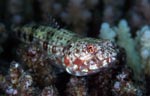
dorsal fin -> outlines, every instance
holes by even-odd
[[[49,14],[47,14],[46,17],[46,21],[42,22],[42,25],[49,26],[53,27],[54,28],[60,29],[60,25],[59,24],[55,19],[56,18],[52,18],[54,17]]]
[[[50,17],[49,20],[51,26],[55,28],[58,28],[59,30],[60,26],[56,20],[52,17]]]

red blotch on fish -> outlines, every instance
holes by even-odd
[[[73,63],[74,64],[78,65],[79,66],[83,65],[84,61],[78,58],[77,57]]]
[[[67,66],[71,65],[70,64],[70,60],[66,55],[64,58],[64,64]]]

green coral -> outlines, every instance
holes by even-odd
[[[140,58],[138,52],[136,51],[136,47],[134,39],[132,39],[131,34],[130,29],[126,21],[125,20],[121,20],[119,23],[118,28],[116,28],[116,29],[118,40],[117,42],[118,44],[119,45],[125,49],[127,56],[127,65],[132,68],[135,74],[136,75],[134,75],[136,79],[140,80],[141,78],[142,68]]]
[[[113,41],[117,42],[117,44],[121,47],[125,49],[127,56],[127,65],[131,68],[132,68],[135,74],[134,75],[135,79],[140,80],[141,80],[142,72],[142,67],[143,69],[141,62],[139,54],[136,49],[136,45],[135,41],[131,36],[130,28],[129,27],[126,20],[121,20],[118,25],[118,27],[109,27],[111,26],[107,23],[103,23],[100,30],[100,34],[99,37],[103,39],[109,39]],[[114,39],[117,38],[117,40]]]
[[[114,41],[115,41],[115,38],[117,34],[116,33],[110,26],[108,23],[104,22],[105,23],[102,23],[100,30],[100,32],[99,37],[103,39],[108,39]]]
[[[140,57],[144,70],[144,72],[145,74],[150,76],[150,26],[143,26],[137,33],[136,39],[137,43],[137,46],[139,50],[140,55],[141,59]]]

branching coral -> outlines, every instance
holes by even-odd
[[[104,27],[105,22],[102,26],[100,31],[101,33],[99,37],[104,38],[110,39],[112,40],[116,40],[114,41],[118,43],[118,45],[124,48],[127,55],[127,66],[129,66],[133,71],[134,75],[134,79],[143,83],[142,87],[143,86],[144,87],[146,82],[144,81],[146,77],[144,76],[149,76],[150,72],[149,70],[150,62],[150,42],[149,44],[150,38],[150,27],[148,26],[141,27],[143,28],[137,32],[137,35],[135,39],[131,36],[130,31],[130,29],[125,20],[121,20],[119,23],[118,27],[112,28],[111,29],[107,23],[106,25],[108,26]],[[116,82],[114,85],[116,92],[117,90],[117,88],[123,85],[120,85],[120,82]],[[128,86],[124,86],[123,89],[128,87],[130,87],[132,89],[131,87],[134,86],[130,83],[129,82]],[[116,35],[113,34],[113,31],[115,31]],[[114,39],[114,38],[118,38],[116,39]],[[121,93],[119,93],[119,94],[123,94]],[[118,91],[117,93],[118,95]],[[139,92],[138,94],[140,94]],[[142,96],[141,94],[140,96]],[[109,33],[111,34],[108,34]],[[122,89],[121,87],[120,88]]]
[[[56,77],[55,73],[52,72],[54,72],[52,66],[50,65],[48,60],[47,59],[46,52],[45,54],[44,50],[40,49],[40,47],[38,47],[38,44],[32,44],[28,46],[22,46],[19,51],[18,51],[22,60],[29,69],[31,71],[28,71],[34,74],[31,74],[38,85],[41,85],[42,87],[44,86],[53,84],[55,80],[54,78]],[[23,47],[25,48],[22,48]]]
[[[57,89],[56,90],[55,86],[51,86],[53,85],[46,87],[42,90],[42,92],[40,96],[59,96]]]
[[[116,29],[118,37],[118,41],[117,41],[119,45],[125,49],[126,50],[127,58],[127,65],[130,66],[133,70],[135,74],[135,78],[139,80],[143,78],[141,78],[142,74],[142,68],[139,55],[137,52],[135,46],[136,48],[134,41],[131,37],[129,26],[128,26],[126,21],[124,20],[120,21],[120,22],[117,29]]]
[[[32,78],[30,74],[28,74],[25,72],[24,71],[20,65],[20,64],[14,61],[13,61],[10,66],[10,70],[9,68],[10,71],[8,76],[2,78],[4,79],[1,79],[0,84],[2,86],[0,86],[2,90],[3,90],[5,94],[10,96],[23,95],[27,96],[31,95],[33,91],[32,86]]]
[[[118,27],[112,28],[111,29],[107,23],[103,23],[101,29],[100,28],[100,33],[99,37],[106,39],[109,39],[114,41],[115,40],[118,44],[120,46],[125,49],[127,56],[127,65],[133,69],[135,74],[135,78],[138,80],[142,79],[141,78],[142,72],[142,66],[141,64],[139,55],[136,49],[136,44],[135,46],[134,38],[133,40],[130,33],[130,29],[125,20],[121,20],[119,23]],[[117,38],[117,40],[114,39]]]
[[[111,28],[110,27],[108,23],[104,23],[101,25],[99,37],[103,39],[108,39],[114,41],[115,41],[115,39],[116,35],[117,35],[115,31]]]
[[[124,96],[128,96],[126,95],[131,96],[143,96],[142,90],[135,85],[134,84],[131,79],[131,72],[132,74],[131,70],[130,70],[126,68],[125,68],[121,71],[123,72],[121,72],[117,75],[116,76],[116,82],[115,80],[113,88],[112,91],[113,89],[113,94],[115,94],[115,96],[120,96],[118,95]]]
[[[70,79],[69,83],[68,81],[67,87],[66,94],[68,94],[68,96],[89,96],[88,93],[87,79],[83,77],[73,77],[73,75]]]
[[[10,66],[10,70],[9,75],[5,76],[4,77],[1,73],[0,78],[0,88],[2,91],[0,94],[1,96],[3,92],[3,95],[6,96],[4,95],[8,96],[6,95],[13,96],[50,96],[48,95],[53,96],[58,96],[58,92],[56,88],[52,85],[47,84],[48,87],[45,87],[41,89],[40,86],[35,85],[36,83],[36,82],[32,77],[30,73],[24,71],[20,64],[14,61],[13,61]]]
[[[141,48],[139,49],[141,58],[142,66],[143,68],[144,66],[144,70],[145,74],[150,76],[150,27],[148,26],[143,26],[145,27],[141,27],[143,28],[137,32],[137,38],[136,36],[137,43],[137,47]]]

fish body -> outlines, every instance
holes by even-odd
[[[29,44],[32,42],[38,41],[40,46],[45,50],[49,58],[49,59],[53,61],[54,65],[61,66],[61,68],[63,68],[70,74],[77,76],[84,76],[96,73],[100,71],[104,68],[108,68],[117,62],[117,56],[119,53],[120,52],[119,49],[116,44],[109,40],[104,40],[96,39],[92,38],[82,37],[70,31],[63,29],[59,29],[48,26],[28,25],[27,25],[20,27],[16,27],[14,30],[15,33],[19,39],[27,44]]]

